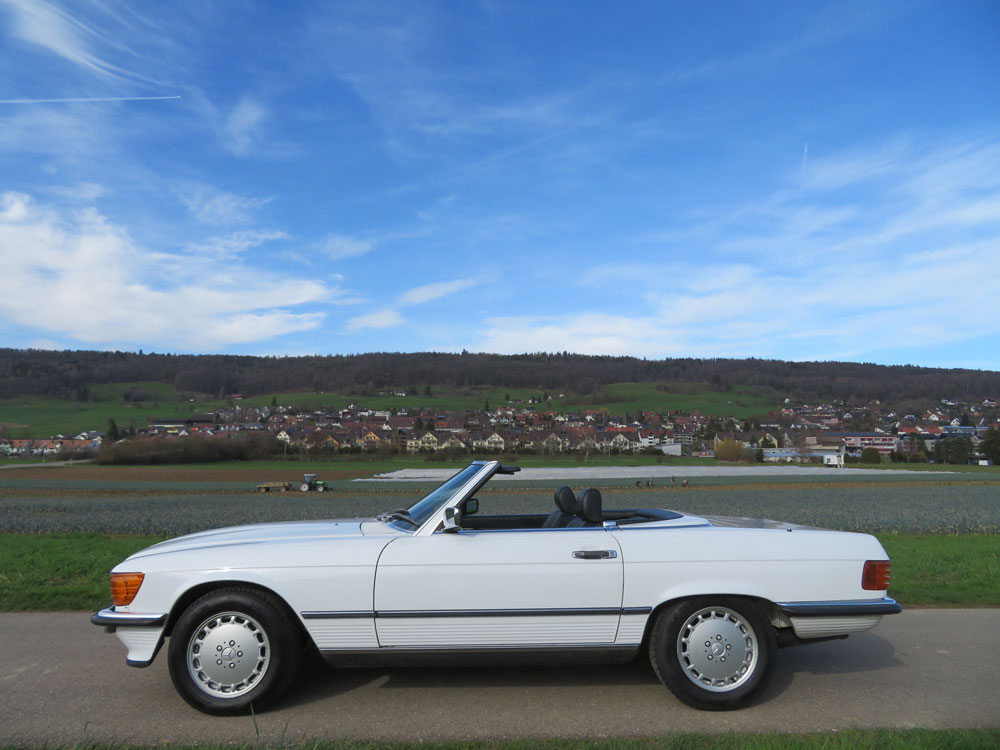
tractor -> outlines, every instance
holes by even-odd
[[[317,479],[317,474],[304,474],[303,482],[300,486],[301,491],[306,492],[313,490],[320,492],[324,492],[327,488],[326,481]]]

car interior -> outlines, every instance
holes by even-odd
[[[602,493],[597,488],[586,488],[578,498],[570,487],[560,486],[554,493],[555,509],[548,514],[510,514],[496,515],[480,514],[480,500],[474,497],[463,502],[459,527],[463,530],[550,529],[593,527],[601,527],[607,522],[622,525],[636,524],[680,518],[682,514],[673,511],[650,508],[604,510]]]

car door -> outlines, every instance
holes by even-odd
[[[377,564],[375,587],[376,628],[380,646],[422,648],[562,647],[611,644],[615,641],[622,606],[623,574],[621,551],[615,536],[600,527],[520,530],[464,530],[395,539],[385,548]]]

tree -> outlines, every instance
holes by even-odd
[[[861,459],[862,463],[873,464],[881,463],[881,453],[875,448],[869,447],[862,450]]]
[[[277,405],[276,396],[272,396],[271,402],[271,406],[273,407],[277,407]]]
[[[950,464],[968,464],[969,460],[973,453],[972,444],[970,438],[960,437],[953,437],[937,441],[936,452],[942,462]]]
[[[983,454],[995,465],[1000,464],[1000,430],[992,426],[986,433],[982,441],[981,448]]]
[[[715,448],[715,455],[718,460],[723,461],[741,461],[744,457],[744,448],[741,443],[733,439],[725,439],[718,442]]]
[[[120,433],[116,421],[112,416],[108,422],[107,436],[111,442],[117,441]]]

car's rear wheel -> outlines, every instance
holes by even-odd
[[[712,596],[685,600],[664,610],[657,616],[650,638],[650,659],[659,678],[681,701],[695,708],[710,710],[725,710],[743,707],[753,700],[765,687],[773,670],[776,641],[775,631],[756,604],[740,597]]]
[[[291,622],[278,601],[268,594],[250,589],[232,588],[210,592],[191,604],[175,625],[168,649],[168,662],[171,678],[180,695],[193,707],[210,714],[236,714],[263,709],[286,689],[297,672],[301,651],[301,638],[298,628]]]

